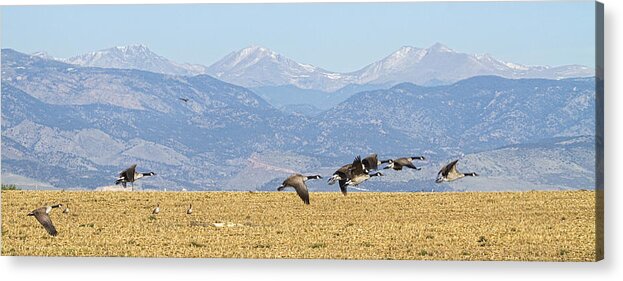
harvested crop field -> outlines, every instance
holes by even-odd
[[[177,257],[269,258],[373,259],[586,261],[596,261],[595,191],[422,193],[385,193],[357,192],[344,196],[336,192],[317,192],[311,194],[311,205],[304,205],[294,192],[110,192],[62,191],[2,191],[2,255]],[[67,204],[71,211],[65,215],[61,208],[53,210],[50,216],[59,234],[55,237],[49,236],[35,218],[25,215],[37,207],[55,203]],[[152,216],[152,209],[159,203],[161,212]],[[189,203],[193,203],[193,214],[186,215]]]

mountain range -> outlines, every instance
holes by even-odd
[[[498,60],[487,54],[470,54],[457,52],[439,42],[427,48],[418,48],[410,46],[403,46],[391,54],[356,71],[344,73],[330,71],[314,65],[298,62],[267,48],[259,46],[252,46],[232,52],[208,67],[197,64],[177,63],[152,52],[144,45],[133,45],[117,47],[96,51],[66,59],[58,59],[61,61],[82,66],[146,70],[152,72],[177,75],[188,75],[207,74],[224,81],[249,88],[268,86],[277,86],[290,85],[303,89],[311,89],[332,92],[351,84],[378,84],[410,82],[421,85],[429,85],[450,84],[460,80],[475,76],[492,75],[509,78],[535,78],[558,79],[577,77],[589,77],[595,75],[594,69],[582,65],[548,66],[531,66]],[[51,58],[43,52],[39,54]]]
[[[386,171],[386,176],[367,181],[361,188],[380,191],[580,189],[594,187],[595,127],[595,88],[603,82],[592,77],[560,79],[510,79],[494,76],[476,76],[447,85],[421,86],[407,82],[376,89],[368,84],[351,88],[360,89],[320,114],[311,107],[301,109],[309,114],[291,113],[278,109],[253,90],[206,75],[174,75],[142,70],[81,66],[38,55],[28,55],[9,49],[2,49],[2,178],[45,186],[92,189],[112,184],[117,172],[133,163],[139,163],[139,170],[153,170],[159,175],[138,183],[142,189],[197,190],[273,190],[284,177],[294,172],[331,174],[337,167],[352,161],[354,156],[377,152],[382,159],[425,154],[429,160],[415,164],[423,166],[423,171]],[[448,184],[434,184],[434,177],[440,165],[459,157],[461,170],[480,172],[481,177]],[[336,190],[319,181],[310,184],[310,190]]]
[[[560,79],[576,77],[590,77],[595,75],[594,69],[582,65],[548,66],[530,66],[498,60],[489,55],[468,54],[457,52],[438,42],[427,48],[418,48],[410,46],[403,46],[391,54],[356,71],[343,73],[331,71],[309,64],[297,62],[266,47],[252,46],[232,52],[209,66],[174,62],[153,52],[143,45],[135,45],[116,47],[92,52],[65,59],[56,59],[66,63],[89,67],[136,69],[165,74],[191,76],[201,74],[207,74],[223,81],[248,88],[259,94],[274,106],[279,108],[289,105],[310,105],[323,110],[331,108],[357,92],[359,88],[374,89],[388,88],[399,83],[409,82],[421,85],[447,85],[473,76],[492,75],[508,78],[533,78]],[[46,53],[41,52],[34,54],[47,59],[54,59]]]

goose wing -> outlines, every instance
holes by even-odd
[[[362,162],[366,170],[370,171],[371,170],[377,170],[378,166],[378,158],[376,153],[372,154],[363,159]]]
[[[407,167],[413,169],[420,170],[413,164],[412,159],[413,158],[398,158],[400,159],[396,159],[394,162],[398,164],[397,166],[402,167]]]
[[[334,173],[335,174],[340,176],[340,178],[345,179],[350,178],[351,176],[351,172],[352,164],[348,164],[343,166]]]
[[[346,186],[347,179],[343,179],[339,181],[339,183],[340,189],[343,195],[346,195],[347,193],[347,184]]]
[[[366,174],[366,172],[365,168],[363,164],[360,156],[357,156],[354,160],[352,164],[352,166],[350,170],[352,174],[353,178],[354,177],[358,175]]]
[[[353,165],[349,163],[349,164],[344,165],[337,170],[336,173],[340,173],[347,174],[350,170],[352,166]]]
[[[126,169],[121,172],[120,171],[119,177],[121,178],[125,178],[126,181],[130,182],[134,181],[135,172],[137,164],[133,164],[133,165]]]
[[[308,190],[303,180],[300,179],[295,181],[290,182],[290,186],[292,186],[296,191],[299,197],[303,200],[305,204],[310,204],[309,199],[309,195]]]
[[[458,159],[457,159],[446,165],[439,171],[438,175],[440,174],[445,177],[447,177],[449,173],[453,172],[456,173],[456,164],[458,163]]]
[[[451,175],[458,175],[460,174],[457,169],[457,166],[458,160],[454,161],[452,161],[454,162],[450,164],[452,164],[450,168],[449,173]]]
[[[57,231],[54,226],[49,216],[45,211],[45,209],[38,209],[34,211],[33,212],[33,213],[35,217],[38,221],[46,230],[50,235],[55,236],[57,235]]]

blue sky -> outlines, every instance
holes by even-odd
[[[66,57],[115,46],[143,43],[153,51],[175,61],[209,65],[231,52],[253,44],[270,48],[299,62],[312,64],[333,71],[353,71],[384,57],[402,46],[428,47],[438,41],[457,51],[469,53],[489,53],[498,59],[525,64],[545,64],[549,65],[580,64],[594,67],[594,1],[556,2],[443,2],[397,3],[261,4],[112,5],[1,7],[2,25],[2,47],[15,49],[22,52],[46,51],[56,57]]]

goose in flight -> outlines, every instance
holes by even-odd
[[[281,191],[287,187],[293,187],[296,191],[298,195],[303,201],[306,204],[310,204],[309,197],[308,189],[305,182],[310,179],[319,179],[323,178],[320,175],[306,176],[299,174],[295,174],[290,176],[285,180],[283,182],[276,190]]]
[[[387,169],[402,170],[403,167],[406,167],[417,170],[421,170],[421,168],[416,167],[413,163],[412,161],[417,160],[423,160],[427,159],[423,156],[416,156],[412,157],[406,157],[395,159],[391,159],[383,161],[381,162],[389,164],[383,169]]]
[[[381,163],[385,163],[390,160],[380,161],[379,162],[378,157],[376,153],[372,153],[374,154],[371,154],[362,160],[362,162],[365,168],[368,172],[372,170],[377,170],[379,165],[383,164]]]
[[[365,167],[360,156],[357,156],[354,160],[350,169],[350,178],[344,183],[344,187],[341,186],[342,192],[346,196],[346,186],[356,186],[373,177],[378,176],[383,176],[383,174],[379,172],[373,174],[369,174],[367,169]]]
[[[115,183],[116,185],[121,184],[125,189],[128,181],[132,184],[132,191],[133,189],[133,182],[137,180],[146,176],[152,176],[157,175],[153,172],[141,173],[136,172],[136,168],[137,164],[133,164],[133,165],[126,169],[120,172],[118,177]]]
[[[57,208],[63,206],[62,204],[55,204],[57,205],[46,206],[38,208],[34,210],[27,214],[27,216],[34,216],[37,220],[46,230],[51,236],[56,236],[58,233],[53,224],[49,216],[49,213],[53,210],[51,209]]]
[[[466,176],[478,176],[478,174],[474,172],[468,173],[464,173],[458,172],[456,168],[458,161],[459,160],[455,160],[450,163],[441,168],[441,169],[438,173],[436,181],[436,183],[448,182],[452,181],[457,180]]]
[[[353,165],[349,163],[349,164],[344,165],[334,172],[332,176],[328,180],[328,185],[332,185],[339,181],[341,183],[347,181],[350,176],[350,170],[352,166]]]

